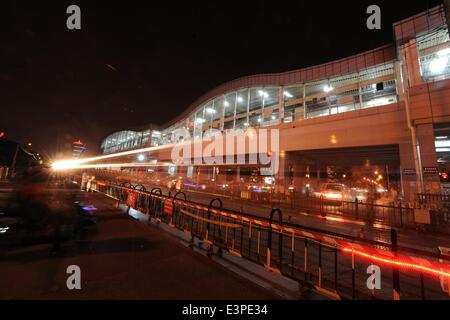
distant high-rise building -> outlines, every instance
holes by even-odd
[[[77,159],[80,158],[80,157],[86,149],[86,144],[81,141],[82,140],[76,140],[78,141],[73,141],[72,146],[72,154],[73,158]]]

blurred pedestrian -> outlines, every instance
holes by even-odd
[[[89,176],[85,173],[87,172],[83,172],[80,185],[80,188],[82,191],[86,190],[87,185],[89,178]]]
[[[365,234],[364,227],[361,227],[361,228],[358,235],[359,238],[363,239],[365,238]]]

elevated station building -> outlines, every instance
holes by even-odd
[[[114,170],[123,173],[147,175],[152,179],[182,179],[191,184],[207,181],[227,185],[235,183],[255,183],[260,178],[263,184],[267,179],[258,175],[259,166],[179,166],[171,161],[171,151],[175,143],[173,133],[177,129],[187,130],[191,139],[184,139],[189,143],[210,129],[217,129],[224,133],[233,131],[266,128],[279,130],[279,170],[270,180],[279,192],[317,190],[325,183],[335,181],[353,188],[365,188],[372,183],[387,190],[392,188],[407,201],[413,201],[417,193],[439,193],[445,189],[447,164],[450,158],[450,42],[445,7],[439,6],[393,24],[395,39],[392,44],[332,62],[282,73],[247,76],[222,84],[197,99],[181,114],[166,125],[122,130],[108,135],[101,143],[101,152],[106,155],[145,148],[142,153],[127,154],[120,157],[98,160],[98,163],[114,162],[119,163],[139,162],[154,163],[156,167],[140,168],[123,166]],[[158,167],[158,162],[168,165]]]

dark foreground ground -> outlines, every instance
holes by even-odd
[[[113,201],[98,194],[84,193],[75,190],[67,191],[52,190],[52,201],[58,200],[61,207],[58,214],[69,216],[73,214],[68,203],[74,196],[95,206],[96,229],[77,238],[62,242],[59,250],[52,255],[52,241],[22,245],[0,247],[0,299],[7,299],[274,299],[275,295],[230,272],[203,256],[182,245],[175,239],[157,228],[140,223],[113,206]],[[69,265],[78,265],[81,269],[81,290],[69,290],[66,285],[66,280],[70,276],[66,271]],[[3,198],[12,190],[3,184]]]

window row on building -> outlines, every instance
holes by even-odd
[[[240,89],[225,93],[210,100],[197,108],[186,118],[163,130],[160,144],[170,143],[172,132],[177,129],[187,129],[192,137],[200,136],[204,131],[210,129],[227,130],[266,127],[295,121],[301,119],[307,119],[389,104],[397,102],[397,92],[394,62],[390,62],[367,69],[358,73],[343,75],[308,83],[303,83],[284,86],[258,86]]]

